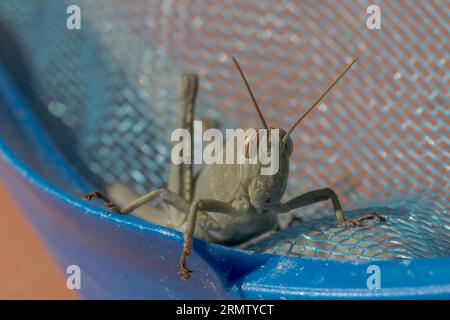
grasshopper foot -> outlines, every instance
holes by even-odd
[[[192,271],[187,268],[186,263],[187,258],[192,255],[192,237],[190,236],[185,236],[185,242],[183,247],[183,251],[180,258],[179,267],[179,271],[181,276],[184,280],[188,280],[190,277],[190,273],[192,273]]]
[[[83,199],[90,201],[94,198],[98,199],[103,201],[105,206],[111,211],[120,213],[120,208],[117,206],[104,195],[101,193],[97,191],[93,192],[83,195]]]
[[[190,274],[193,272],[187,268],[186,263],[186,258],[192,254],[189,252],[183,251],[182,255],[180,259],[179,267],[179,271],[181,276],[184,280],[188,280],[190,278]]]
[[[370,214],[362,216],[356,219],[350,219],[346,220],[341,223],[343,226],[352,227],[360,227],[364,226],[364,225],[363,221],[368,220],[374,220],[378,222],[386,222],[386,219],[378,214],[376,213],[370,213]]]
[[[181,277],[185,280],[188,280],[190,277],[190,273],[191,275],[192,271],[186,268],[188,267],[184,266],[180,263],[179,269]]]

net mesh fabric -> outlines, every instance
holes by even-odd
[[[306,221],[248,246],[251,250],[294,256],[308,256],[330,259],[389,259],[446,256],[450,251],[449,174],[450,126],[448,57],[449,49],[449,7],[446,1],[401,1],[379,2],[382,15],[382,30],[369,30],[366,25],[368,1],[223,1],[219,2],[189,1],[25,1],[5,0],[0,2],[0,23],[13,37],[21,49],[31,74],[30,81],[43,107],[70,130],[77,143],[60,147],[68,154],[74,147],[90,173],[99,178],[103,187],[119,181],[142,194],[166,184],[170,162],[170,133],[174,129],[178,79],[182,72],[193,71],[200,75],[200,85],[196,118],[207,116],[219,120],[222,128],[240,128],[259,124],[257,115],[230,57],[235,55],[246,72],[269,125],[287,129],[354,57],[360,56],[359,61],[319,106],[292,134],[294,145],[286,199],[310,190],[326,187],[334,188],[351,217],[375,211],[389,219],[386,224],[354,229],[340,228],[331,216],[332,206],[326,202],[296,210]],[[66,7],[73,4],[79,5],[82,13],[82,30],[66,29]]]

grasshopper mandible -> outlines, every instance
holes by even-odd
[[[191,271],[186,266],[187,259],[192,253],[192,240],[194,236],[203,240],[218,243],[232,245],[241,243],[276,227],[276,215],[289,212],[294,209],[322,201],[331,200],[339,224],[350,227],[362,226],[364,220],[374,219],[380,222],[386,220],[376,213],[362,216],[357,219],[346,219],[337,195],[331,188],[325,188],[308,192],[285,202],[280,201],[286,189],[289,173],[289,158],[293,150],[293,146],[290,136],[295,127],[307,116],[354,64],[358,60],[357,56],[339,76],[293,125],[287,132],[279,128],[279,171],[272,175],[262,175],[258,174],[261,163],[253,164],[213,164],[203,166],[198,174],[194,179],[192,164],[172,165],[168,187],[155,190],[120,208],[99,192],[89,193],[83,197],[89,200],[96,198],[101,199],[110,210],[122,214],[128,214],[152,199],[159,197],[169,205],[168,211],[173,227],[178,230],[184,232],[184,244],[178,268],[183,279],[189,279]],[[178,126],[192,131],[193,116],[199,78],[194,74],[184,74],[181,81]],[[268,126],[247,80],[235,57],[231,58],[238,70],[249,93],[264,128],[268,131],[273,129]],[[253,139],[258,139],[257,133]]]

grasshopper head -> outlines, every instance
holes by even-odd
[[[250,203],[259,211],[276,206],[280,201],[286,189],[289,172],[289,156],[291,155],[293,147],[290,137],[284,141],[283,140],[287,132],[282,129],[276,128],[271,128],[266,136],[270,137],[273,134],[278,133],[277,143],[274,147],[279,149],[272,155],[273,149],[271,143],[272,139],[261,139],[260,132],[265,130],[255,129],[255,134],[248,137],[245,142],[245,150],[248,151],[251,143],[255,143],[255,139],[258,139],[257,143],[259,148],[266,147],[266,153],[269,157],[270,161],[269,165],[261,163],[261,159],[258,159],[258,163],[254,167],[253,174],[248,179],[248,192]],[[269,166],[274,169],[273,173],[265,174],[261,174],[261,166]],[[246,154],[247,158],[250,155]]]

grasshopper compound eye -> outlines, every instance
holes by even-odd
[[[244,154],[247,159],[252,159],[258,155],[258,151],[261,146],[262,146],[261,142],[263,141],[263,134],[267,134],[267,131],[264,129],[254,129],[250,134],[245,137],[244,146]],[[267,144],[266,147],[268,147]]]
[[[291,138],[287,137],[286,141],[282,141],[286,134],[285,130],[278,128],[274,128],[272,126],[268,132],[266,129],[256,129],[250,134],[246,136],[244,143],[244,154],[247,159],[250,159],[258,154],[260,148],[264,146],[269,154],[270,152],[271,144],[271,140],[272,130],[274,129],[278,130],[279,138],[279,154],[285,154],[289,157],[292,153],[293,149],[293,144]]]
[[[281,152],[285,152],[289,158],[293,151],[293,143],[291,138],[288,135],[285,142],[283,138],[285,137],[286,133],[286,131],[282,129],[279,129],[280,135],[280,139],[281,143],[280,148],[284,148],[284,150],[280,150],[280,154]]]

